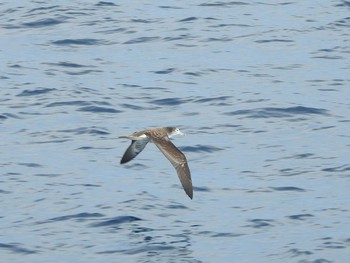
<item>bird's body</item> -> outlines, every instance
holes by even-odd
[[[174,135],[184,135],[178,128],[174,127],[158,127],[160,128],[155,128],[143,130],[126,136],[121,136],[118,138],[124,138],[132,140],[130,145],[125,152],[120,162],[121,164],[129,162],[133,159],[144,149],[148,142],[153,142],[165,156],[169,160],[176,170],[183,187],[187,195],[192,199],[193,197],[193,190],[190,171],[188,166],[186,157],[169,139]]]

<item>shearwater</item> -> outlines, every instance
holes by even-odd
[[[126,138],[132,140],[130,145],[125,152],[120,162],[122,164],[129,162],[133,159],[144,149],[148,142],[153,142],[171,163],[177,171],[177,174],[187,195],[192,199],[193,197],[193,190],[190,170],[185,156],[170,140],[171,137],[175,135],[184,135],[178,128],[174,127],[160,127],[156,128],[147,129],[125,136],[121,136],[118,138]]]

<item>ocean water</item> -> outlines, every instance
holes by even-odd
[[[256,262],[347,263],[350,257],[350,164],[349,157],[350,135],[350,1],[92,1],[5,1],[0,4],[0,251],[1,262],[228,262],[251,263]],[[194,197],[191,201],[185,194],[172,166],[153,144],[149,144],[136,159],[125,165],[119,165],[120,159],[130,142],[117,138],[145,128],[171,125],[179,127],[187,136],[174,138],[174,143],[187,155],[194,185]]]

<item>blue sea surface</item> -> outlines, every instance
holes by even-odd
[[[350,258],[350,91],[350,1],[317,1],[89,1],[3,1],[0,5],[0,262],[226,262],[253,263],[259,262],[348,263]],[[187,136],[174,138],[173,142],[188,158],[194,189],[193,201],[186,196],[171,164],[153,144],[148,144],[142,153],[130,163],[120,165],[120,159],[131,142],[117,137],[150,127],[178,126]]]

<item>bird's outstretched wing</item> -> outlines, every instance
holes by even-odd
[[[190,170],[189,169],[185,155],[173,144],[168,137],[158,138],[160,137],[153,137],[150,133],[146,135],[151,138],[152,142],[156,145],[165,156],[169,160],[176,170],[181,183],[187,195],[192,199],[193,197],[193,190]]]
[[[149,141],[150,140],[132,140],[131,144],[130,145],[125,152],[120,162],[121,164],[126,163],[130,161],[136,157],[145,147]]]

